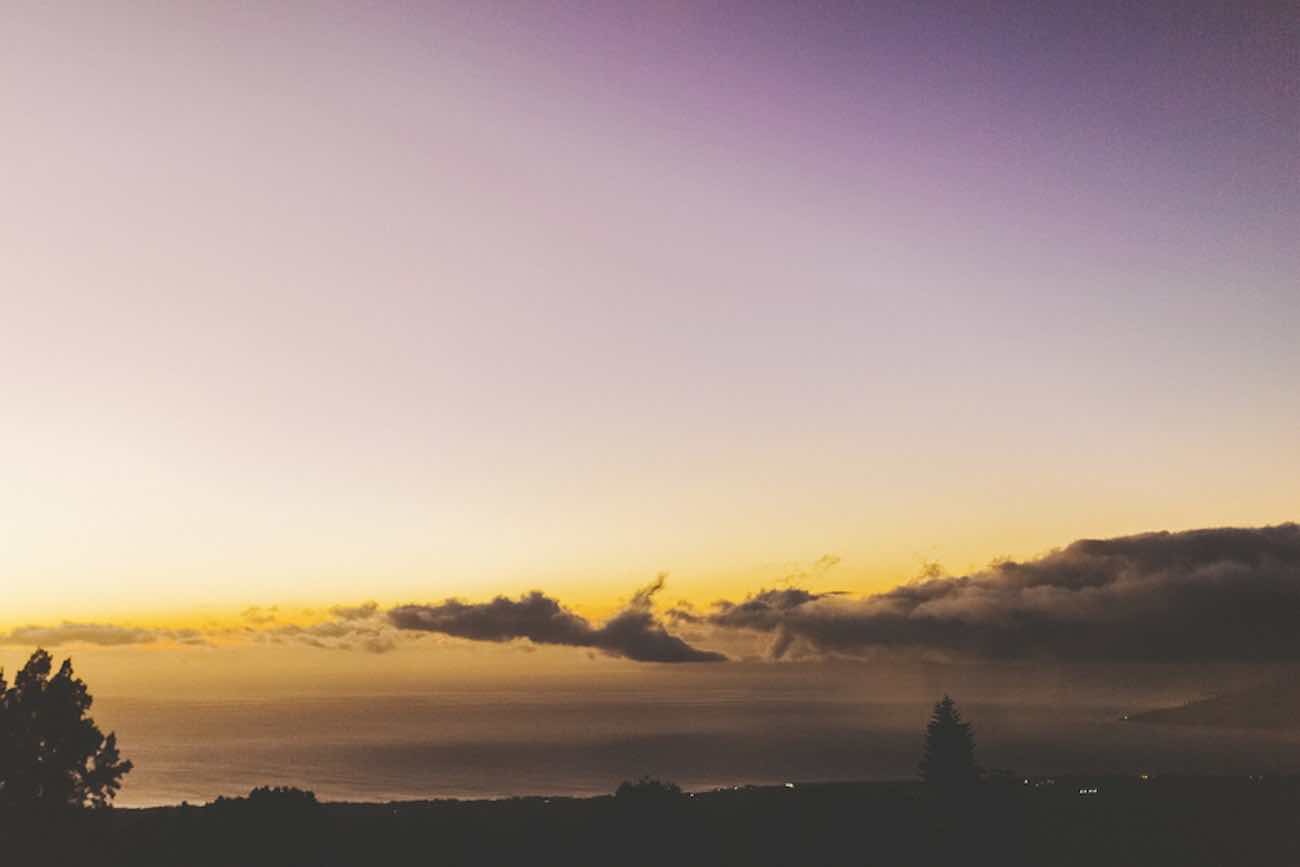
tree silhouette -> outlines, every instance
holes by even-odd
[[[51,677],[52,657],[40,648],[33,653],[9,687],[0,670],[0,809],[43,809],[63,807],[108,807],[120,787],[122,777],[130,771],[133,763],[120,759],[115,734],[104,735],[87,713],[93,701],[83,680],[74,677],[70,658]]]
[[[922,759],[919,765],[920,775],[925,782],[949,786],[973,783],[978,779],[978,769],[974,759],[974,737],[970,723],[964,722],[953,700],[946,694],[935,706],[927,726]]]
[[[314,791],[288,786],[261,786],[251,790],[247,798],[251,803],[273,807],[281,807],[289,809],[301,809],[305,810],[314,809],[320,805]]]

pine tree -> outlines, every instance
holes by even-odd
[[[964,722],[953,700],[947,694],[935,705],[927,727],[922,758],[919,767],[921,777],[927,783],[949,786],[973,783],[978,779],[978,768],[974,760],[974,737],[970,723]]]

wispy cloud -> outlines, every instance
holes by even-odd
[[[269,627],[260,631],[257,638],[282,643],[289,641],[323,649],[348,650],[361,650],[373,653],[385,653],[397,648],[396,631],[381,614],[377,603],[370,601],[357,605],[336,605],[328,609],[333,619],[306,625],[284,624]]]
[[[282,613],[277,606],[265,607],[252,606],[241,612],[242,626],[214,623],[201,628],[145,627],[107,623],[83,623],[66,621],[55,625],[24,625],[0,634],[0,646],[52,647],[71,644],[105,647],[120,647],[168,642],[192,646],[254,642],[260,643],[297,644],[325,649],[354,650],[381,653],[396,649],[398,633],[383,617],[376,603],[368,602],[355,606],[336,606],[330,609],[333,619],[307,624],[281,622]]]
[[[330,607],[329,612],[332,616],[345,621],[366,620],[374,617],[378,611],[378,604],[372,600],[358,605],[353,606],[339,605]]]
[[[32,625],[20,626],[0,635],[0,645],[38,646],[51,647],[74,643],[102,646],[121,646],[153,643],[162,640],[194,645],[207,643],[203,633],[194,629],[166,629],[142,628],[103,623],[81,623],[65,621],[53,626]]]

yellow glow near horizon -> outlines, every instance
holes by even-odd
[[[55,585],[12,585],[0,616],[0,631],[27,625],[55,625],[62,622],[105,623],[146,628],[207,629],[247,625],[245,609],[277,607],[277,623],[305,625],[328,619],[328,607],[374,601],[384,608],[411,602],[435,602],[452,597],[481,602],[498,595],[513,597],[539,589],[582,615],[599,622],[617,612],[634,591],[653,580],[657,570],[575,568],[564,571],[529,570],[457,580],[428,580],[417,574],[395,575],[382,579],[327,574],[311,582],[295,580],[294,573],[227,582],[198,570],[180,593],[173,585],[161,599],[150,591],[166,585],[147,581],[68,581]],[[877,554],[848,555],[831,548],[822,553],[836,560],[829,568],[819,568],[818,557],[773,561],[744,568],[718,568],[683,573],[667,571],[667,583],[656,603],[665,607],[681,600],[701,607],[723,598],[737,601],[762,588],[793,585],[819,591],[834,590],[863,595],[887,590],[916,576],[929,563],[939,563],[945,574],[971,574],[997,558],[1030,559],[1075,540],[1073,536],[1016,545],[1009,534],[992,527],[977,535],[974,520],[960,532],[955,526],[947,532],[947,544],[896,546]],[[1148,531],[1147,527],[1119,526],[1086,535],[1094,538]],[[1194,525],[1158,529],[1192,529]],[[1267,523],[1248,519],[1239,523]]]

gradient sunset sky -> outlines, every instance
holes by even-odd
[[[1300,513],[1300,14],[1285,2],[497,3],[214,2],[53,4],[13,0],[0,11],[0,632],[30,625],[255,622],[274,604],[299,624],[332,605],[474,599],[540,588],[598,619],[665,571],[664,603],[734,597],[792,576],[820,590],[883,591],[937,561],[957,575],[1001,557],[1030,558],[1082,537],[1294,520]]]

